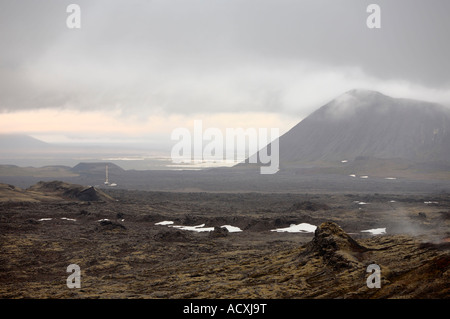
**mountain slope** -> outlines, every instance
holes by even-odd
[[[438,104],[408,99],[392,98],[375,91],[359,90],[351,90],[318,109],[279,138],[280,156],[280,163],[283,167],[305,163],[322,163],[339,162],[343,160],[350,161],[362,157],[386,159],[401,159],[417,162],[448,162],[450,158],[450,110]]]
[[[21,134],[0,134],[0,149],[5,150],[11,151],[36,150],[44,150],[52,147],[51,145],[38,139],[32,137],[27,135]]]

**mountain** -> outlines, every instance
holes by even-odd
[[[444,106],[433,103],[408,99],[390,97],[374,91],[362,90],[351,90],[338,97],[320,108],[296,125],[279,139],[280,161],[280,167],[300,166],[306,163],[338,163],[366,158],[387,159],[401,159],[412,162],[435,162],[448,163],[450,158],[450,110]]]
[[[87,163],[85,162],[81,162],[72,168],[71,171],[75,173],[82,174],[96,174],[94,173],[105,175],[106,170],[106,166],[108,166],[108,173],[111,174],[120,174],[126,171],[119,166],[115,164],[108,162],[91,162]]]
[[[27,135],[21,134],[0,134],[0,150],[17,151],[28,151],[32,150],[35,151],[48,149],[53,146],[49,144],[40,140]]]

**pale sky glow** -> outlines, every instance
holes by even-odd
[[[283,128],[280,133],[284,133],[300,120],[291,118],[275,113],[246,112],[233,114],[225,113],[185,115],[172,115],[166,116],[158,115],[148,116],[144,118],[136,118],[135,116],[121,117],[120,112],[86,111],[82,112],[71,110],[39,109],[41,110],[27,110],[11,113],[5,113],[0,116],[0,133],[25,133],[42,139],[48,142],[77,142],[84,141],[88,135],[91,141],[123,141],[136,139],[141,143],[143,138],[154,135],[165,136],[169,139],[173,129],[183,127],[193,131],[194,120],[201,119],[203,123],[203,130],[210,127],[219,128],[224,134],[227,128],[253,128],[257,129],[261,127],[270,128]],[[71,135],[71,138],[63,137]]]
[[[191,128],[194,120],[201,119],[206,127],[227,128],[279,128],[281,134],[324,104],[351,89],[377,90],[386,95],[431,101],[450,106],[450,43],[447,38],[450,31],[450,2],[446,0],[427,1],[423,0],[380,0],[376,2],[381,7],[381,29],[369,30],[366,25],[368,0],[303,0],[160,0],[150,1],[136,0],[122,1],[116,0],[76,1],[81,9],[81,29],[69,29],[66,24],[68,3],[57,0],[3,0],[0,5],[0,133],[21,133],[44,137],[46,141],[62,141],[170,139],[171,130],[180,127]]]

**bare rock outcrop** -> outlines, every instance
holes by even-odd
[[[169,229],[167,230],[163,230],[154,235],[153,239],[156,241],[161,242],[187,242],[192,240],[192,236],[185,231]]]
[[[315,235],[311,242],[305,245],[305,249],[300,256],[303,261],[308,257],[314,256],[323,258],[324,262],[335,270],[347,268],[353,268],[359,265],[362,254],[368,250],[367,248],[361,245],[350,236],[339,226],[333,222],[323,222],[315,231]]]
[[[218,226],[214,227],[214,230],[209,233],[209,238],[214,238],[227,237],[229,233],[229,231],[224,227],[216,227]]]
[[[108,220],[102,220],[99,222],[100,226],[101,227],[96,227],[96,230],[101,231],[105,231],[105,230],[109,231],[114,230],[126,230],[126,227],[120,223]]]

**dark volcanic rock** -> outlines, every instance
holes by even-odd
[[[184,231],[176,230],[164,230],[159,232],[153,237],[155,241],[165,242],[186,242],[191,240],[192,236]]]
[[[126,228],[125,226],[119,223],[107,220],[101,220],[100,223],[101,228],[97,228],[97,230],[125,230]]]
[[[421,212],[419,212],[418,215],[419,218],[422,219],[426,219],[427,217],[425,213]]]
[[[306,245],[306,249],[301,255],[301,257],[314,255],[322,257],[326,263],[335,269],[347,268],[351,268],[359,264],[358,257],[364,252],[369,250],[359,244],[336,224],[332,222],[324,222],[316,229],[314,238]]]
[[[209,237],[211,238],[215,238],[224,237],[228,236],[229,232],[226,228],[222,227],[216,227],[218,226],[214,227],[214,230],[209,233]]]
[[[38,225],[39,223],[37,220],[33,219],[30,219],[26,220],[26,223],[34,225]]]
[[[100,200],[100,197],[98,193],[94,187],[89,187],[79,191],[70,190],[64,195],[71,195],[76,198],[83,201],[96,201]]]

